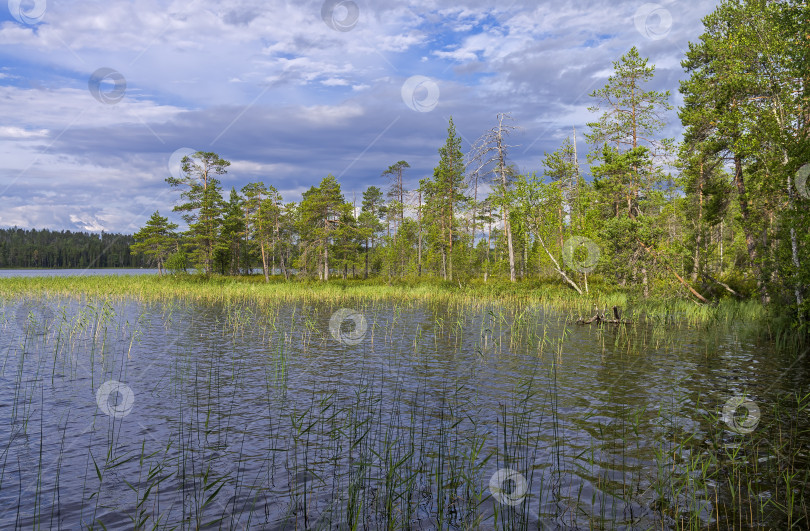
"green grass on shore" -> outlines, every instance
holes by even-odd
[[[568,287],[557,282],[533,280],[514,283],[505,282],[414,280],[388,282],[378,279],[368,280],[286,281],[281,277],[272,278],[269,284],[260,275],[236,277],[185,275],[174,277],[145,275],[123,276],[12,277],[0,279],[0,297],[11,298],[38,293],[67,297],[83,296],[117,298],[129,297],[150,301],[177,299],[210,303],[254,302],[260,305],[281,302],[319,302],[335,304],[360,301],[441,302],[456,304],[496,303],[521,305],[530,304],[569,313],[574,317],[590,317],[597,306],[601,309],[617,306],[623,310],[623,317],[631,320],[643,317],[672,318],[693,323],[736,320],[755,321],[763,319],[767,312],[758,302],[724,300],[714,305],[699,305],[682,298],[644,298],[631,292],[611,290],[597,285],[592,287],[589,294],[581,296]]]

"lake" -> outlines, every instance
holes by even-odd
[[[100,268],[96,269],[90,268],[85,269],[0,269],[0,278],[18,277],[57,276],[87,276],[110,275],[129,275],[158,274],[158,269],[116,268]]]
[[[158,269],[136,268],[89,268],[85,269],[0,269],[0,278],[19,277],[63,276],[104,276],[109,275],[113,276],[134,275],[158,275]],[[263,269],[255,268],[251,270],[251,274],[261,274]],[[273,274],[279,275],[284,274],[279,268],[273,269]],[[296,273],[293,268],[291,272]]]
[[[748,339],[742,326],[689,326],[679,322],[576,326],[567,316],[528,305],[361,302],[345,308],[319,304],[204,304],[175,300],[159,303],[130,300],[34,299],[2,300],[0,392],[0,528],[215,529],[395,529],[716,528],[752,525],[784,529],[804,517],[809,434],[807,365],[797,353],[781,353]]]

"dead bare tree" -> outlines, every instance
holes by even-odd
[[[473,145],[468,157],[467,166],[472,169],[470,174],[476,176],[491,176],[491,181],[499,191],[501,196],[501,211],[506,235],[510,269],[510,281],[516,282],[515,263],[512,232],[509,217],[509,206],[506,196],[509,187],[510,173],[506,162],[509,149],[518,146],[506,144],[506,138],[519,127],[506,123],[512,120],[511,113],[497,113],[497,124],[478,139]]]

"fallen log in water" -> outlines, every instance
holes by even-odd
[[[608,319],[605,314],[606,307],[601,313],[597,305],[595,315],[588,319],[581,318],[577,320],[576,324],[582,325],[595,323],[618,324],[625,324],[632,323],[632,321],[621,319],[621,310],[616,306],[612,306],[613,315],[614,319]]]

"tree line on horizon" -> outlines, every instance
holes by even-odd
[[[0,229],[0,268],[142,268],[147,266],[148,261],[146,256],[133,253],[130,248],[135,242],[132,235],[109,233],[94,234],[85,232],[27,229],[15,227]]]
[[[433,174],[411,185],[408,161],[400,160],[381,171],[380,182],[365,189],[360,206],[347,201],[336,178],[330,175],[304,193],[300,202],[284,202],[277,189],[258,181],[224,196],[220,180],[230,163],[213,152],[198,152],[182,160],[182,176],[167,178],[168,184],[180,192],[181,204],[174,207],[189,226],[183,234],[158,211],[136,235],[133,250],[146,256],[161,269],[197,268],[205,273],[240,274],[261,266],[266,280],[274,273],[329,280],[330,276],[399,278],[436,277],[450,281],[473,278],[518,280],[557,278],[579,293],[587,292],[589,278],[612,285],[637,288],[642,295],[679,293],[702,304],[719,296],[752,297],[790,307],[794,316],[807,315],[806,286],[810,285],[810,226],[808,186],[800,182],[810,160],[810,33],[810,17],[805,1],[724,1],[703,20],[704,33],[692,44],[681,62],[689,77],[678,87],[685,101],[677,111],[684,130],[682,143],[662,136],[671,93],[647,89],[656,69],[634,47],[616,61],[606,86],[591,93],[593,119],[584,135],[588,143],[587,172],[580,164],[575,131],[532,172],[522,172],[510,163],[511,136],[518,125],[509,113],[498,113],[492,126],[465,153],[451,117]],[[600,258],[592,272],[571,264],[583,261],[587,248],[565,249],[572,237],[596,243]]]

